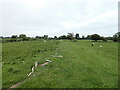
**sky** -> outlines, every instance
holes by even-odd
[[[102,36],[113,36],[117,31],[118,33],[118,1],[120,0],[1,0],[0,3],[0,27],[1,33],[0,31],[0,36],[9,36],[22,34],[26,34],[26,35],[31,37],[47,35],[50,37],[65,35],[67,35],[67,33],[73,33],[75,34],[79,32],[80,36],[85,35],[85,36],[97,33],[98,34]]]

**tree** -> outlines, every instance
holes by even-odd
[[[37,36],[34,38],[44,39],[44,36]]]
[[[54,39],[57,39],[57,36],[54,36]]]
[[[11,38],[17,38],[17,35],[12,35]]]
[[[39,36],[34,37],[37,38],[39,38]]]
[[[74,38],[74,34],[72,33],[68,33],[67,37],[68,37],[69,40],[73,40]]]
[[[63,35],[64,36],[60,36],[59,39],[68,39],[67,36]]]
[[[82,39],[85,39],[85,36],[83,34]]]
[[[0,38],[4,39],[3,38],[3,36],[0,36]]]
[[[94,35],[91,35],[91,39],[96,41],[99,40],[100,40],[100,35],[96,34],[92,34]]]
[[[12,42],[17,41],[17,35],[12,35],[10,40],[8,41]]]
[[[86,39],[91,39],[91,35],[87,35]]]
[[[48,39],[48,35],[44,35],[44,39]]]
[[[32,41],[37,40],[37,38],[30,38],[28,39]]]
[[[75,39],[79,39],[80,37],[79,38],[79,33],[77,33],[76,32]]]
[[[103,40],[103,42],[107,42],[107,39],[105,37],[101,37],[101,40]]]
[[[106,37],[107,40],[113,40],[113,37]]]
[[[19,38],[21,38],[22,41],[28,40],[28,39],[25,34],[21,34],[20,33]]]
[[[21,34],[20,33],[19,38],[26,38],[26,35],[25,34]]]
[[[113,40],[114,42],[118,42],[119,41],[120,43],[120,32],[117,33],[113,35]]]

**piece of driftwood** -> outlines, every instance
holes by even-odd
[[[28,75],[29,77],[34,71],[34,67],[33,65],[32,70]]]
[[[44,66],[53,61],[50,60],[46,60],[46,62],[40,65],[43,66]]]
[[[48,64],[50,62],[46,62],[42,64],[40,65],[43,66],[44,66]]]
[[[46,62],[53,62],[50,60],[46,60]]]
[[[38,65],[38,62],[35,62],[35,67],[39,66]]]
[[[33,66],[31,70],[33,70],[27,75],[29,76],[33,73],[35,68],[38,66],[38,62],[35,62],[35,67]],[[50,60],[46,60],[46,62],[42,64],[39,65],[41,66],[43,66],[48,65],[46,64],[53,62]]]

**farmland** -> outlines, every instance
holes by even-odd
[[[92,42],[87,40],[70,41],[68,40],[47,40],[45,43],[43,39],[38,41],[29,41],[15,42],[11,42],[3,43],[2,46],[2,62],[3,66],[2,71],[2,84],[3,88],[9,88],[13,85],[17,83],[25,80],[26,81],[15,88],[114,88],[118,87],[118,43],[116,43],[111,41],[105,42],[99,41],[101,42],[94,42],[95,44],[93,47],[91,46]],[[35,68],[35,72],[28,77],[27,75],[30,71],[31,73],[31,68],[34,64],[36,61],[40,64],[44,63],[47,59],[52,61],[52,62],[44,66],[39,66]],[[64,57],[52,57],[56,55],[58,56],[60,55]],[[98,46],[102,45],[102,47]]]

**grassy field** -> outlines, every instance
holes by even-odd
[[[2,44],[2,53],[3,73],[2,71],[3,77],[3,88],[8,88],[15,84],[24,80],[27,80],[16,88],[114,88],[118,87],[118,43],[115,43],[111,41],[107,42],[95,42],[95,44],[92,48],[91,43],[91,41],[86,41],[81,40],[76,42],[64,40],[65,41],[59,41],[53,40],[55,41],[48,40],[47,42],[43,42],[43,40],[39,40],[41,41],[32,41],[5,43]],[[41,64],[45,62],[46,58],[52,61],[52,63],[50,63],[45,66],[39,66],[35,68],[35,72],[29,77],[27,75],[31,70],[31,65],[32,67],[37,60],[40,64]],[[52,57],[52,55],[60,55],[64,57]],[[100,49],[99,45],[103,45]]]

